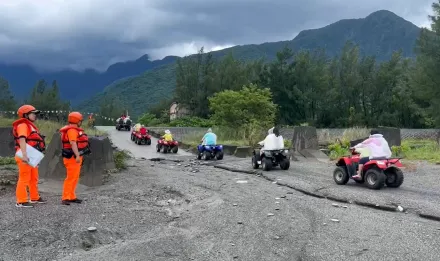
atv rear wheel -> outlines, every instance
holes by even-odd
[[[288,170],[290,167],[290,161],[287,157],[286,159],[283,159],[280,163],[280,168],[283,170]]]
[[[252,158],[252,165],[253,169],[258,169],[259,167],[258,160],[257,162],[256,156],[255,154]]]
[[[268,158],[263,158],[262,161],[262,166],[263,170],[268,171],[270,171],[272,168],[272,160]]]
[[[345,185],[349,180],[349,176],[347,172],[346,166],[339,166],[334,170],[333,175],[333,177],[336,184],[341,185]]]
[[[201,159],[204,160],[209,160],[210,158],[210,153],[208,151],[204,151],[202,154]]]
[[[224,156],[224,153],[222,152],[218,152],[216,155],[216,159],[218,160],[222,160]]]
[[[393,188],[397,188],[401,186],[403,184],[404,178],[403,172],[399,169],[393,167],[386,170],[385,171],[386,179],[385,183],[387,186],[388,187]]]
[[[146,141],[146,145],[151,145],[151,139],[149,139]]]
[[[178,151],[178,147],[176,146],[174,147],[173,147],[172,151],[173,153],[177,153]]]
[[[385,186],[386,176],[383,172],[383,171],[373,168],[366,170],[366,172],[364,178],[366,184],[368,188],[378,190]]]

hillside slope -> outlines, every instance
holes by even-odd
[[[173,56],[168,56],[161,60],[150,61],[147,54],[134,61],[122,62],[111,65],[105,72],[101,73],[91,69],[83,72],[79,72],[71,70],[67,70],[51,73],[39,73],[29,66],[23,65],[10,65],[0,64],[0,75],[9,81],[12,91],[17,98],[22,99],[26,98],[30,95],[30,91],[39,79],[45,79],[50,84],[53,80],[57,80],[60,90],[61,98],[70,100],[74,104],[84,100],[84,91],[88,97],[103,91],[104,88],[114,82],[124,78],[136,76],[146,71],[165,64],[173,63],[177,57]]]
[[[416,40],[420,32],[420,28],[389,11],[382,10],[373,13],[362,19],[348,19],[339,21],[322,28],[302,31],[293,40],[270,43],[265,43],[258,45],[246,45],[233,47],[219,51],[212,52],[215,57],[221,57],[231,52],[237,59],[250,60],[264,57],[268,60],[274,59],[277,51],[281,50],[286,45],[294,50],[323,48],[329,56],[333,56],[339,54],[347,40],[351,41],[359,45],[361,52],[365,55],[375,55],[378,60],[385,60],[390,58],[393,52],[400,49],[405,57],[414,57],[413,49]],[[144,103],[144,106],[137,105],[137,109],[133,109],[133,114],[138,115],[148,109],[148,107],[158,102],[157,98],[164,95],[156,93],[159,89],[167,94],[175,89],[175,74],[171,75],[174,65],[168,65],[125,81],[121,81],[106,89],[105,93],[101,93],[80,104],[81,108],[86,108],[88,110],[99,105],[104,95],[117,96],[123,92],[129,96],[124,98],[132,104]],[[162,77],[162,73],[168,77]]]

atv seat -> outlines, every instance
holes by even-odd
[[[373,158],[369,159],[369,161],[374,160],[388,160],[392,158],[382,157],[375,157],[377,158]]]

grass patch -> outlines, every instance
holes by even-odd
[[[130,155],[128,151],[126,150],[121,150],[119,151],[115,151],[114,154],[114,160],[116,169],[121,170],[126,169],[127,167],[127,161],[130,157]]]
[[[14,157],[0,157],[0,164],[1,166],[8,165],[15,165],[16,163]]]
[[[407,139],[402,141],[402,146],[393,146],[391,149],[394,157],[401,157],[407,160],[424,160],[433,163],[440,163],[440,147],[438,143],[433,140],[421,139]],[[349,141],[368,137],[369,135],[368,129],[362,128],[352,128],[345,131],[342,137],[337,137],[336,140],[338,141],[334,141],[328,146],[329,152],[329,156],[331,160],[334,160],[344,156],[350,155],[349,148]]]
[[[39,129],[41,133],[41,134],[46,136],[45,140],[47,144],[49,144],[54,133],[65,125],[54,121],[37,120],[36,125]],[[82,128],[83,127],[86,133],[90,136],[103,136],[107,134],[94,128],[90,128],[86,125],[88,124],[83,124]],[[15,119],[3,118],[0,117],[0,127],[11,127],[13,122],[15,121]]]
[[[408,160],[425,160],[432,163],[440,163],[440,146],[436,141],[432,140],[411,139],[407,139],[402,141],[402,146],[393,146],[392,149],[394,155],[401,157],[403,157]]]

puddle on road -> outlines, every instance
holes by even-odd
[[[249,182],[246,180],[239,180],[235,182],[239,184],[245,184]]]

